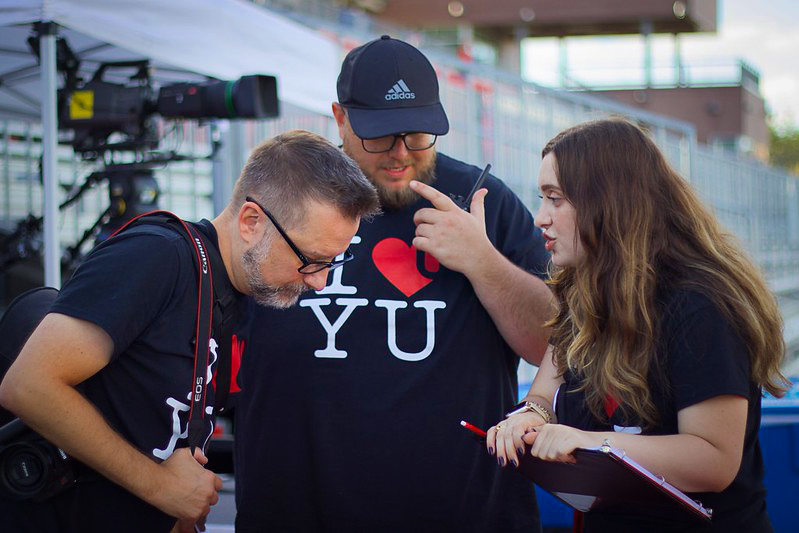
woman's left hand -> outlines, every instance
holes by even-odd
[[[537,431],[524,434],[523,439],[526,444],[531,445],[530,452],[532,456],[549,461],[556,461],[572,463],[577,462],[572,453],[576,448],[589,448],[601,446],[602,440],[598,433],[579,430],[572,427],[560,424],[547,424],[536,428]]]

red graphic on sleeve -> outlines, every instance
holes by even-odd
[[[408,298],[429,284],[433,280],[422,275],[417,268],[417,249],[397,238],[387,238],[377,243],[372,252],[372,258],[375,265],[384,277]],[[429,254],[425,254],[425,268],[431,272],[437,271],[439,267],[438,261]]]

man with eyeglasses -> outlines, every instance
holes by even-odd
[[[139,533],[194,532],[217,500],[222,481],[205,467],[204,449],[188,449],[189,412],[197,384],[217,377],[218,359],[232,355],[223,353],[225,327],[217,328],[220,313],[223,323],[235,322],[245,294],[260,304],[281,309],[293,305],[304,290],[324,288],[328,272],[353,258],[347,249],[362,219],[379,212],[378,195],[354,162],[323,137],[295,130],[273,138],[254,149],[235,186],[230,203],[214,220],[190,224],[197,231],[193,243],[165,223],[142,223],[125,230],[96,247],[66,283],[50,311],[32,335],[0,385],[0,401],[28,425],[76,460],[77,484],[43,501],[14,501],[0,495],[0,531],[58,532],[63,533],[124,532]],[[202,271],[211,266],[215,303],[208,363],[195,356],[194,344],[201,339],[198,323],[198,268],[193,261],[194,246],[200,251]],[[198,407],[207,415],[199,419],[199,441],[207,443],[212,433],[216,383]],[[196,364],[204,367],[196,373],[197,382],[193,378]]]
[[[536,273],[544,275],[548,258],[530,212],[503,183],[491,175],[467,207],[451,198],[467,197],[481,170],[436,152],[435,143],[450,127],[440,102],[435,71],[423,54],[409,44],[386,36],[352,50],[345,58],[338,81],[338,101],[332,107],[344,148],[379,191],[383,214],[362,226],[350,245],[358,258],[336,270],[324,289],[303,296],[295,308],[277,313],[263,308],[254,313],[240,376],[242,391],[236,409],[236,452],[237,532],[282,531],[536,531],[540,529],[533,486],[511,470],[503,469],[463,432],[460,419],[488,428],[516,405],[518,356],[538,364],[546,346],[547,332],[543,325],[553,311],[551,293]]]

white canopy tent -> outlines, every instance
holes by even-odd
[[[155,79],[162,82],[193,81],[203,77],[233,79],[250,74],[269,74],[277,77],[278,95],[281,100],[318,113],[330,114],[330,103],[336,99],[334,90],[339,60],[337,44],[318,33],[242,0],[29,0],[0,0],[0,117],[41,119],[43,127],[42,139],[44,186],[44,251],[45,285],[60,287],[60,245],[56,231],[58,212],[55,148],[57,139],[56,103],[58,76],[56,69],[56,36],[64,38],[81,61],[83,74],[91,73],[100,62],[141,59],[150,59],[155,71]],[[26,43],[35,22],[53,22],[58,35],[44,33],[39,37],[40,65]]]

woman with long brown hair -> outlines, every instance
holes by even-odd
[[[687,182],[672,170],[656,146],[639,127],[622,120],[601,120],[576,126],[559,134],[544,148],[539,183],[543,200],[534,221],[543,231],[551,257],[551,284],[559,304],[548,351],[522,407],[488,432],[487,447],[501,465],[516,465],[527,444],[533,456],[552,461],[573,461],[572,451],[607,444],[624,450],[631,458],[714,510],[712,523],[699,531],[771,531],[765,508],[762,461],[758,439],[762,388],[777,396],[784,394],[786,382],[778,369],[785,351],[779,309],[761,274],[703,204]],[[632,508],[626,512],[588,512],[585,517],[585,531],[648,531],[688,529],[696,524],[656,519]]]

